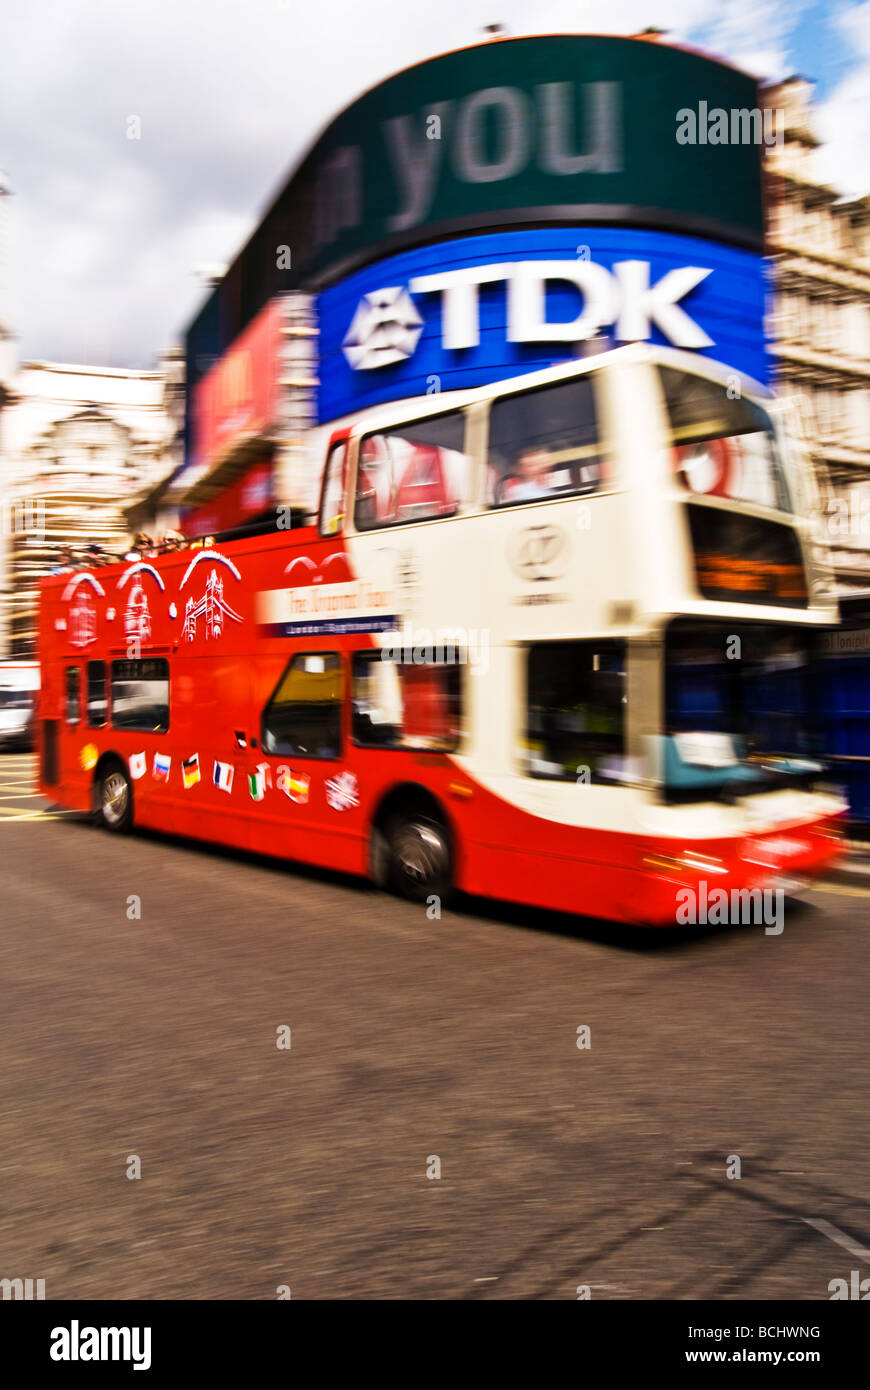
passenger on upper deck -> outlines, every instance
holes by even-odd
[[[572,473],[564,457],[553,453],[541,446],[532,446],[524,449],[503,469],[493,466],[492,502],[497,506],[548,498],[572,488]]]

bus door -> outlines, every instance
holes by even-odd
[[[63,714],[61,676],[61,669],[57,661],[50,661],[40,669],[41,683],[37,698],[36,743],[39,759],[41,781],[49,788],[59,785],[61,775],[60,752],[60,733]]]
[[[268,796],[281,798],[284,841],[279,845],[262,846],[282,854],[334,868],[360,872],[362,825],[359,782],[346,726],[347,655],[328,646],[328,640],[311,650],[298,651],[289,657],[279,680],[261,711],[261,751],[263,755],[263,776],[269,767],[273,788]]]

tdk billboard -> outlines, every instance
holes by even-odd
[[[377,402],[487,382],[579,355],[590,338],[677,343],[764,379],[762,255],[764,246],[760,93],[752,76],[696,52],[644,39],[601,35],[555,34],[501,39],[444,54],[400,71],[356,98],[317,137],[189,328],[186,338],[188,394],[274,298],[295,291],[317,298],[319,314],[319,418],[327,422]],[[197,421],[188,410],[188,459],[202,453]]]
[[[503,232],[438,243],[382,259],[319,295],[320,361],[319,419],[327,422],[371,405],[415,395],[473,387],[577,357],[592,338],[611,344],[642,340],[696,350],[766,383],[769,371],[763,344],[764,278],[762,258],[754,252],[699,238],[645,229],[584,227]]]

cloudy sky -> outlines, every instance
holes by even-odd
[[[148,367],[161,347],[178,339],[205,293],[197,271],[232,259],[289,171],[323,124],[358,93],[397,69],[442,51],[480,40],[485,24],[500,21],[512,35],[558,31],[633,33],[651,24],[771,78],[798,72],[817,80],[818,132],[826,142],[817,172],[845,194],[870,192],[870,0],[557,0],[316,0],[5,0],[0,15],[0,165],[14,194],[3,202],[7,224],[0,317],[18,334],[20,357]],[[129,117],[141,121],[141,139],[127,139]]]

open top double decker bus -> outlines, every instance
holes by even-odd
[[[137,824],[369,876],[417,900],[458,890],[625,922],[674,924],[679,891],[711,880],[728,892],[820,874],[839,853],[843,801],[826,786],[808,713],[814,636],[838,617],[824,557],[798,502],[799,483],[762,388],[690,353],[636,344],[467,392],[390,404],[334,429],[327,449],[317,519],[310,525],[43,581],[41,613],[40,767],[42,792],[118,831]]]

